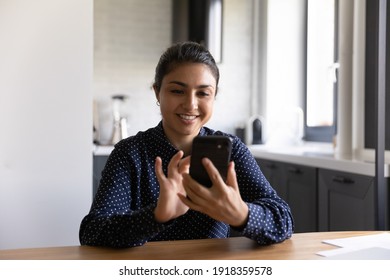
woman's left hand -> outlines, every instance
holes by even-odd
[[[216,220],[224,222],[235,227],[241,227],[246,225],[249,211],[246,203],[242,199],[239,190],[233,161],[229,163],[226,184],[216,168],[210,160],[205,157],[202,161],[205,168],[212,182],[212,187],[206,188],[193,179],[189,174],[183,174],[183,183],[187,196],[180,195],[181,200],[190,208],[205,214]]]

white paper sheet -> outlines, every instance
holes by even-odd
[[[328,244],[340,247],[335,249],[320,251],[316,254],[323,256],[336,259],[338,255],[340,258],[353,259],[390,259],[390,233],[378,233],[380,234],[375,234],[345,238],[323,240],[323,242]]]
[[[340,253],[340,250],[338,253],[331,256],[327,256],[326,260],[390,260],[390,249],[383,248],[377,247],[369,247],[371,248],[360,249],[352,251]]]

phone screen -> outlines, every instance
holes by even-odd
[[[226,136],[213,135],[211,136],[199,136],[195,137],[193,141],[192,148],[190,168],[190,173],[191,177],[206,187],[211,187],[212,183],[209,177],[207,172],[202,163],[202,159],[206,157],[210,159],[218,170],[220,174],[224,181],[226,181],[227,175],[227,170],[230,159],[232,146],[231,139]]]

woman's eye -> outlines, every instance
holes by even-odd
[[[211,95],[207,92],[198,92],[198,95],[205,97]]]
[[[183,94],[183,90],[179,90],[175,89],[170,91],[173,93],[176,94]]]

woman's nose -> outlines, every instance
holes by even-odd
[[[195,95],[196,94],[191,94],[187,95],[184,101],[183,107],[187,110],[191,111],[192,110],[196,110],[198,107],[198,101]]]

